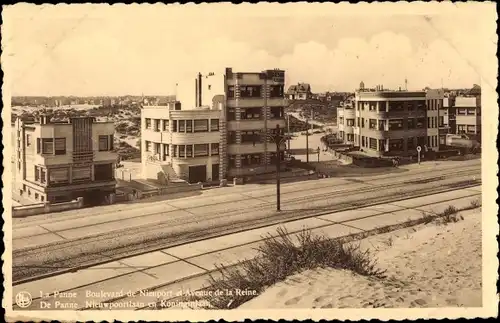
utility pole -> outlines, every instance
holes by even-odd
[[[280,175],[281,153],[280,148],[283,143],[284,143],[287,138],[289,137],[281,134],[281,130],[279,125],[280,124],[276,125],[276,132],[274,135],[266,132],[266,136],[274,141],[276,145],[276,201],[276,209],[278,212],[281,211],[280,198]]]
[[[288,140],[288,150],[290,150],[291,149],[290,144],[291,144],[290,139],[290,120],[289,116],[290,117],[289,113],[287,113],[287,127],[288,137],[289,135]]]
[[[306,119],[306,163],[309,163],[309,138],[308,140],[309,134],[309,130],[308,119]]]

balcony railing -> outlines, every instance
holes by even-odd
[[[92,162],[94,159],[95,155],[94,151],[80,151],[76,152],[73,152],[72,154],[72,158],[74,163],[79,163]]]

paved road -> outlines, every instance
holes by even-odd
[[[98,309],[90,307],[99,304],[106,304],[107,309],[134,309],[147,307],[148,303],[157,301],[157,297],[161,299],[173,299],[177,291],[198,290],[204,286],[210,273],[214,274],[215,264],[227,266],[235,265],[239,260],[250,259],[256,255],[255,248],[259,246],[266,234],[276,235],[277,226],[284,227],[292,235],[305,228],[311,229],[313,233],[321,234],[331,237],[340,237],[420,218],[426,213],[435,214],[441,212],[451,204],[459,209],[470,206],[472,201],[481,200],[481,186],[464,189],[356,209],[348,211],[329,213],[314,217],[228,235],[165,249],[88,268],[76,272],[64,274],[14,286],[13,297],[20,291],[29,292],[34,298],[33,304],[27,310],[38,310],[42,300],[51,304],[51,310],[67,308],[71,305],[73,309]],[[52,297],[55,291],[73,294],[72,298]],[[127,297],[128,290],[137,293],[132,297]],[[138,291],[148,289],[150,294],[142,294]],[[40,297],[41,294],[50,293],[50,296]],[[101,291],[109,294],[100,294]]]
[[[465,181],[481,180],[478,161],[470,161],[457,170],[456,165],[445,165],[416,169],[410,172],[370,177],[342,179],[329,179],[284,185],[282,189],[282,212],[275,213],[275,186],[250,185],[206,191],[204,195],[145,204],[141,203],[109,206],[28,218],[14,225],[13,232],[13,279],[16,280],[56,271],[60,268],[68,268],[128,256],[132,254],[188,242],[197,239],[281,222],[314,215],[320,212],[330,212],[373,202],[382,202],[395,196],[409,197],[415,194],[431,193],[454,188]]]

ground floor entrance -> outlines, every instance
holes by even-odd
[[[189,183],[191,183],[206,182],[207,178],[207,166],[205,165],[202,165],[198,166],[189,166],[189,173],[188,177]]]
[[[213,164],[212,167],[212,180],[215,181],[219,180],[219,164]]]

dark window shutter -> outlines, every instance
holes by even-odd
[[[39,155],[41,148],[41,139],[39,138],[37,138],[37,145],[36,150],[37,148],[37,152]]]

